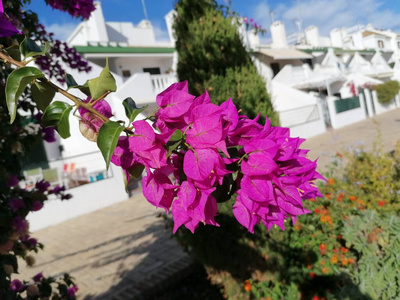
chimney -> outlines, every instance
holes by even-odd
[[[271,32],[272,43],[271,47],[277,49],[287,48],[288,47],[286,37],[285,27],[284,24],[280,21],[276,21],[274,22],[273,22],[270,28]]]

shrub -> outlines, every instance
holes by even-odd
[[[376,85],[375,90],[377,91],[378,101],[383,104],[387,104],[391,102],[396,95],[398,94],[400,87],[399,82],[397,81],[389,81],[379,85]]]

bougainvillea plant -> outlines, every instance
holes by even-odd
[[[81,114],[81,132],[91,140],[96,140],[108,166],[111,161],[124,169],[128,181],[146,169],[146,175],[143,179],[143,193],[150,203],[167,211],[171,209],[175,224],[174,231],[183,224],[193,232],[200,223],[218,226],[214,219],[218,209],[217,202],[229,200],[233,194],[238,194],[233,208],[236,219],[251,232],[256,224],[261,222],[268,228],[275,225],[284,228],[283,220],[290,218],[295,222],[297,216],[309,212],[303,208],[302,200],[319,196],[318,189],[312,182],[321,177],[316,171],[316,163],[306,158],[307,151],[299,149],[303,139],[291,138],[287,128],[271,127],[268,121],[265,125],[257,124],[257,118],[253,119],[240,115],[231,98],[219,106],[211,103],[207,93],[196,98],[188,93],[186,82],[174,84],[157,96],[158,109],[155,113],[153,128],[146,120],[134,121],[139,111],[131,98],[123,100],[130,127],[123,126],[124,121],[110,121],[111,109],[104,96],[116,90],[116,85],[107,65],[98,78],[93,79],[80,86],[69,76],[69,84],[84,91],[87,86],[88,98],[83,101],[47,80],[42,72],[2,53],[0,57],[19,68],[10,74],[6,88],[6,97],[11,123],[15,118],[18,93],[30,83],[45,86],[63,94],[73,101],[74,106],[60,101],[52,102],[46,107],[42,120],[43,126],[53,126],[64,139],[70,136],[68,118],[69,114],[75,106]],[[32,43],[21,43],[21,52],[27,52],[23,47]],[[39,95],[41,101],[46,95]]]
[[[263,223],[268,229],[276,225],[284,229],[284,221],[289,218],[295,223],[297,216],[311,212],[303,208],[303,200],[321,196],[313,181],[324,178],[316,172],[316,163],[306,158],[307,150],[299,149],[303,139],[290,137],[289,128],[271,127],[268,120],[262,125],[257,122],[259,117],[252,119],[240,114],[231,98],[220,105],[212,104],[207,92],[197,98],[188,93],[187,82],[176,83],[157,96],[158,109],[147,120],[134,120],[144,108],[137,108],[135,103],[130,97],[123,101],[127,120],[112,120],[111,108],[105,99],[108,94],[116,91],[116,84],[107,64],[99,76],[80,85],[69,74],[64,79],[45,68],[41,70],[32,66],[27,66],[28,62],[35,61],[39,66],[46,65],[45,57],[52,53],[61,57],[65,51],[59,50],[65,46],[60,44],[52,50],[46,43],[39,44],[26,36],[17,48],[0,49],[0,60],[14,67],[7,78],[5,97],[10,123],[14,124],[19,118],[18,110],[21,106],[21,97],[28,87],[32,92],[30,96],[38,112],[37,116],[43,127],[54,128],[62,138],[69,138],[69,116],[73,109],[80,121],[80,129],[84,137],[97,143],[108,168],[110,162],[122,167],[128,181],[141,175],[144,170],[146,174],[143,178],[143,192],[148,201],[155,206],[172,212],[174,223],[174,232],[183,225],[193,233],[200,223],[219,226],[215,220],[218,210],[218,203],[234,199],[233,212],[238,222],[252,232],[257,224]],[[21,218],[17,216],[10,221],[12,232],[16,232],[21,243],[28,243],[28,247],[38,247],[29,235],[24,218],[28,212],[40,209],[48,193],[59,194],[62,199],[70,198],[64,192],[62,186],[49,190],[48,183],[42,182],[35,185],[41,197],[25,199],[24,190],[17,187],[9,190],[17,194],[7,197],[10,213],[27,212]],[[55,280],[38,274],[31,283],[17,280],[10,281],[9,291],[20,298],[23,292],[29,297],[34,294],[43,296]],[[76,16],[87,17],[91,10],[90,1],[46,1],[54,8],[67,11]],[[67,274],[57,283],[59,294],[66,299],[74,298],[77,287]],[[68,87],[79,89],[87,95],[86,99],[78,98],[48,79],[45,73],[61,82],[65,81]],[[52,101],[57,91],[74,103]],[[15,251],[13,235],[9,234],[10,246],[5,252]],[[11,263],[5,275],[8,280],[16,270]],[[75,66],[85,68],[85,64]],[[42,37],[48,34],[43,30]]]

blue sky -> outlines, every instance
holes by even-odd
[[[287,33],[294,32],[296,20],[301,20],[304,28],[313,25],[318,26],[321,35],[329,36],[329,31],[334,28],[341,27],[347,27],[359,24],[373,24],[376,28],[385,29],[390,29],[400,32],[400,6],[398,0],[231,0],[232,8],[242,16],[251,18],[268,29],[271,21],[270,11],[273,11],[274,20],[280,20],[284,21]],[[60,39],[65,39],[72,31],[80,21],[72,18],[68,14],[54,10],[45,5],[44,0],[35,0],[27,7],[38,13],[41,22]],[[101,0],[106,21],[120,21],[137,23],[144,19],[144,15],[141,0]],[[175,0],[145,0],[148,16],[156,31],[156,39],[165,40],[167,36],[164,17],[174,6]],[[225,0],[219,0],[221,4]],[[269,38],[267,34],[264,38]]]

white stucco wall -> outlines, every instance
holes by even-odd
[[[339,99],[336,97],[328,97],[327,99],[332,127],[335,129],[343,127],[357,122],[365,119],[366,117],[364,103],[362,93],[358,96],[360,97],[359,102],[360,100],[360,107],[350,110],[339,113],[337,113],[335,108],[334,101]]]
[[[46,202],[42,210],[38,211],[33,214],[29,214],[28,219],[30,223],[30,230],[35,231],[50,226],[55,225],[67,220],[102,208],[128,199],[128,195],[125,191],[123,180],[123,175],[121,169],[112,165],[110,167],[114,177],[91,183],[67,190],[67,192],[72,194],[73,198],[64,201],[52,199]]]

